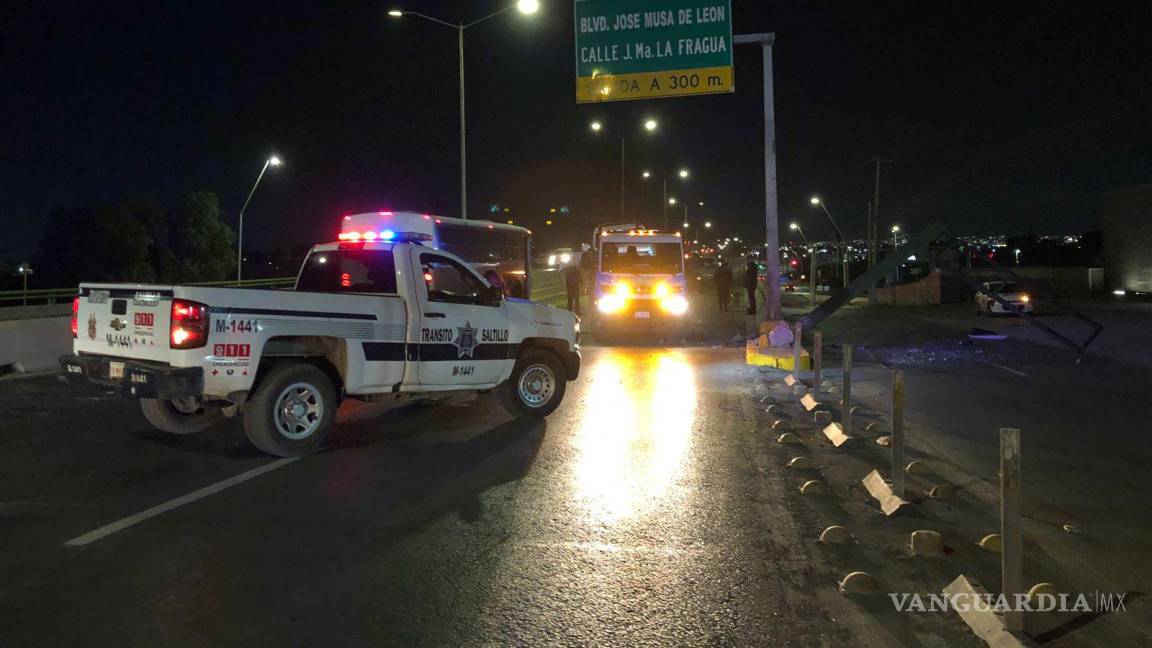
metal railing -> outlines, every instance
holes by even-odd
[[[62,288],[39,289],[26,291],[20,290],[0,291],[0,305],[19,305],[25,302],[34,305],[53,304],[69,300],[76,296],[78,292],[78,287]],[[232,280],[186,283],[181,285],[212,287],[217,286],[225,287],[268,288],[285,287],[293,285],[296,280],[295,276],[278,278],[252,279],[238,281]]]

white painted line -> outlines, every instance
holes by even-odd
[[[299,457],[280,459],[182,496],[117,521],[65,542],[65,546],[83,546],[89,544],[151,518],[206,497],[297,461]]]
[[[1023,377],[1031,377],[1027,373],[1008,367],[993,362],[987,361],[985,362],[992,366],[999,368],[1003,370],[1017,375]]]

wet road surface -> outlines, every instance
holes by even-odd
[[[749,389],[740,348],[586,348],[584,371],[559,410],[544,423],[513,421],[487,399],[467,406],[393,407],[345,402],[332,448],[320,455],[279,463],[248,448],[235,422],[201,435],[175,437],[150,430],[135,403],[67,386],[50,376],[0,383],[0,537],[6,550],[0,554],[0,623],[7,645],[543,645],[820,645],[908,643],[913,637],[875,624],[866,610],[835,592],[835,574],[822,560],[787,477],[752,430],[759,408]],[[207,487],[209,493],[75,547],[64,543]],[[263,466],[268,471],[212,493],[210,487]]]

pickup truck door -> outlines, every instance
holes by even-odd
[[[488,304],[485,297],[486,284],[473,270],[454,258],[432,250],[416,248],[412,250],[412,267],[421,273],[412,275],[419,327],[415,337],[418,341],[418,380],[421,385],[435,386],[485,384],[497,382],[516,358],[515,345],[510,343],[508,320],[503,302]]]

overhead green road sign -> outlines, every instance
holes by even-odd
[[[732,67],[732,25],[730,0],[575,0],[577,99],[579,103],[626,100],[730,92],[734,91]]]

